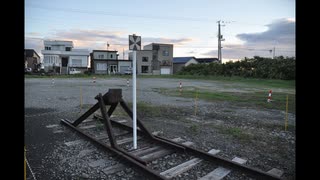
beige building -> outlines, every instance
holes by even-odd
[[[136,56],[137,64],[136,68],[137,74],[150,75],[152,75],[152,58],[153,52],[150,50],[139,50],[141,51],[136,51]],[[133,54],[131,51],[129,54],[129,59],[132,60],[133,58]]]
[[[139,51],[137,51],[137,74],[161,75],[163,75],[173,74],[173,44],[167,44],[151,43],[151,44],[144,46],[143,50]],[[133,53],[131,51],[129,54],[129,58],[130,60],[134,59],[132,57]]]
[[[155,71],[160,72],[159,74],[163,75],[168,74],[173,74],[173,44],[165,44],[155,43],[151,43],[151,44],[144,46],[144,50],[151,50],[153,51],[152,70]],[[157,72],[153,73],[156,74],[156,73]]]

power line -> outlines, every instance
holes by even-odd
[[[35,5],[30,4],[26,4],[26,7],[36,8],[41,9],[52,10],[66,12],[72,12],[90,14],[102,15],[111,16],[115,16],[133,18],[140,18],[155,19],[174,20],[189,21],[210,22],[215,20],[209,19],[200,18],[188,17],[183,17],[173,16],[167,17],[161,16],[147,15],[149,16],[143,15],[132,15],[117,13],[101,11],[86,10],[71,8],[64,8],[50,7]]]
[[[235,47],[231,48],[229,47],[225,49],[227,50],[231,50],[246,51],[259,51],[270,52],[271,48],[267,49],[251,48],[239,48]],[[202,45],[197,46],[179,45],[175,45],[174,48],[191,49],[210,49],[213,47],[211,46],[200,46]],[[47,38],[33,37],[27,36],[24,38],[29,39],[42,40],[48,40],[52,38]],[[297,52],[294,50],[287,50],[284,48],[277,48],[277,51],[280,52]],[[129,44],[125,43],[110,43],[110,45],[115,46],[126,46]],[[104,41],[86,40],[79,40],[81,41],[90,42],[105,43]]]

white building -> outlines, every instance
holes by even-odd
[[[83,72],[87,70],[88,70],[88,66],[89,50],[85,49],[73,49],[73,42],[71,41],[55,41],[45,40],[44,43],[44,50],[41,51],[43,55],[43,62],[44,68],[46,72],[50,72],[51,71],[60,74],[69,74],[69,72],[71,68]]]

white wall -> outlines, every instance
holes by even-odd
[[[60,66],[61,62],[61,58],[57,55],[44,55],[43,64],[45,66],[52,66],[54,63],[56,66]]]
[[[70,56],[69,59],[69,65],[67,66],[72,67],[88,67],[88,56]],[[77,59],[78,60],[81,60],[81,66],[80,66],[74,63],[77,63]],[[76,61],[74,61],[72,60],[76,60]]]

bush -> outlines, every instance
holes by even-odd
[[[284,58],[283,56],[277,57],[275,59],[259,57],[260,56],[256,56],[250,59],[246,58],[240,61],[234,62],[228,62],[224,64],[213,63],[207,64],[193,64],[183,68],[177,75],[202,75],[225,76],[235,76],[246,77],[259,78],[272,79],[295,80],[295,58],[289,57]]]

